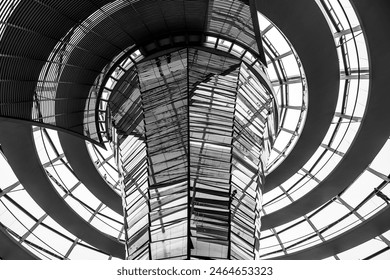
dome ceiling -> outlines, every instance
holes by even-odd
[[[5,178],[1,187],[1,232],[9,241],[0,252],[15,248],[14,258],[124,258],[121,204],[112,153],[107,145],[107,109],[116,96],[111,94],[127,77],[128,69],[144,60],[176,48],[191,46],[222,52],[240,59],[264,75],[272,88],[280,111],[278,137],[271,155],[264,193],[261,244],[263,258],[324,258],[340,254],[375,237],[383,244],[378,251],[388,248],[389,228],[385,221],[389,205],[378,194],[390,195],[388,174],[383,154],[388,153],[388,118],[385,69],[388,56],[386,34],[368,19],[374,18],[385,25],[389,21],[383,13],[377,13],[384,1],[371,4],[367,1],[286,1],[113,1],[11,1],[0,4],[0,77],[1,99],[0,142],[2,150],[1,175]],[[254,4],[260,12],[254,13]]]

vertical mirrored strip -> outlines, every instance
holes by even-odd
[[[187,259],[188,234],[187,225],[188,183],[188,113],[187,90],[187,51],[185,50],[174,52],[140,64],[138,66],[140,85],[144,112],[145,130],[145,138],[147,149],[149,191],[150,195],[150,247],[152,259]]]
[[[261,190],[264,183],[264,164],[263,150],[265,145],[264,134],[267,129],[267,119],[272,102],[270,94],[245,68],[241,70],[237,96],[234,124],[233,145],[232,174],[232,190],[231,237],[231,259],[251,259],[258,258],[260,232]]]
[[[126,257],[129,259],[149,259],[149,238],[150,234],[149,230],[149,187],[147,173],[146,148],[146,143],[135,136],[129,136],[121,143],[121,153],[124,175],[124,182],[126,199],[125,200],[125,214],[128,233],[128,239],[126,243],[128,256]]]
[[[190,254],[195,258],[227,259],[229,243],[229,221],[230,177],[232,132],[234,113],[234,107],[239,69],[237,67],[227,75],[217,75],[198,85],[191,99],[190,116],[190,140],[191,188],[192,192],[191,197],[191,232],[194,247]]]

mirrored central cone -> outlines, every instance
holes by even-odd
[[[113,122],[114,139],[117,161],[123,177],[123,200],[126,223],[128,259],[258,259],[260,229],[261,189],[263,182],[263,167],[266,162],[271,146],[269,117],[272,111],[272,95],[250,70],[250,66],[236,58],[195,48],[184,48],[141,62],[127,72],[115,87],[109,103]]]

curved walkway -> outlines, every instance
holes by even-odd
[[[107,183],[101,176],[91,159],[85,141],[77,137],[64,133],[59,133],[59,138],[65,155],[70,165],[77,176],[80,180],[88,189],[94,195],[102,202],[118,214],[122,215],[123,213],[121,198]]]
[[[280,260],[285,260],[289,259],[300,260],[319,259],[323,259],[345,251],[376,237],[390,229],[389,217],[390,215],[390,207],[389,205],[369,219],[361,223],[355,227],[327,241],[303,250],[271,259]]]
[[[20,243],[16,242],[16,240],[11,237],[9,233],[0,226],[0,259],[7,260],[35,260],[39,259],[39,258],[29,251],[23,247]]]
[[[37,152],[35,148],[31,126],[26,125],[16,122],[0,121],[0,126],[1,130],[0,137],[0,142],[8,161],[19,180],[29,194],[48,215],[74,235],[93,246],[113,256],[120,258],[124,258],[125,252],[124,245],[112,237],[101,232],[82,219],[72,208],[67,205],[63,199],[54,188],[46,175],[38,158]]]
[[[350,149],[336,169],[322,182],[314,189],[303,197],[291,204],[281,209],[263,217],[262,224],[262,231],[275,227],[293,220],[306,214],[328,201],[350,185],[364,170],[373,160],[388,139],[390,134],[390,113],[389,106],[390,102],[388,69],[390,64],[390,38],[386,27],[390,26],[390,19],[389,15],[390,11],[388,4],[383,0],[373,2],[368,0],[354,1],[358,13],[361,17],[363,30],[365,30],[368,43],[371,73],[370,96],[365,118],[364,118],[358,135]]]
[[[288,157],[271,173],[267,176],[265,186],[264,192],[270,191],[285,181],[297,172],[311,157],[320,145],[327,132],[334,114],[337,102],[339,91],[339,65],[337,53],[335,47],[334,40],[327,23],[315,1],[257,0],[259,9],[268,18],[284,33],[291,43],[301,60],[306,76],[308,85],[309,105],[305,125],[298,141]]]

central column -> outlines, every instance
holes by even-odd
[[[239,61],[193,49],[184,49],[140,64],[138,68],[145,127],[145,137],[147,152],[150,201],[150,230],[151,234],[150,247],[152,259],[179,258],[215,258],[224,259],[228,258],[231,166],[234,107],[237,88]]]
[[[166,259],[254,259],[258,257],[260,226],[261,192],[263,168],[263,147],[271,101],[271,95],[240,60],[231,56],[225,56],[194,48],[184,48],[137,64],[125,80],[121,94],[121,102],[111,106],[119,109],[113,112],[122,143],[126,143],[127,155],[123,163],[126,167],[124,188],[129,240],[128,245],[129,258]],[[138,150],[144,152],[144,158],[140,158]]]

